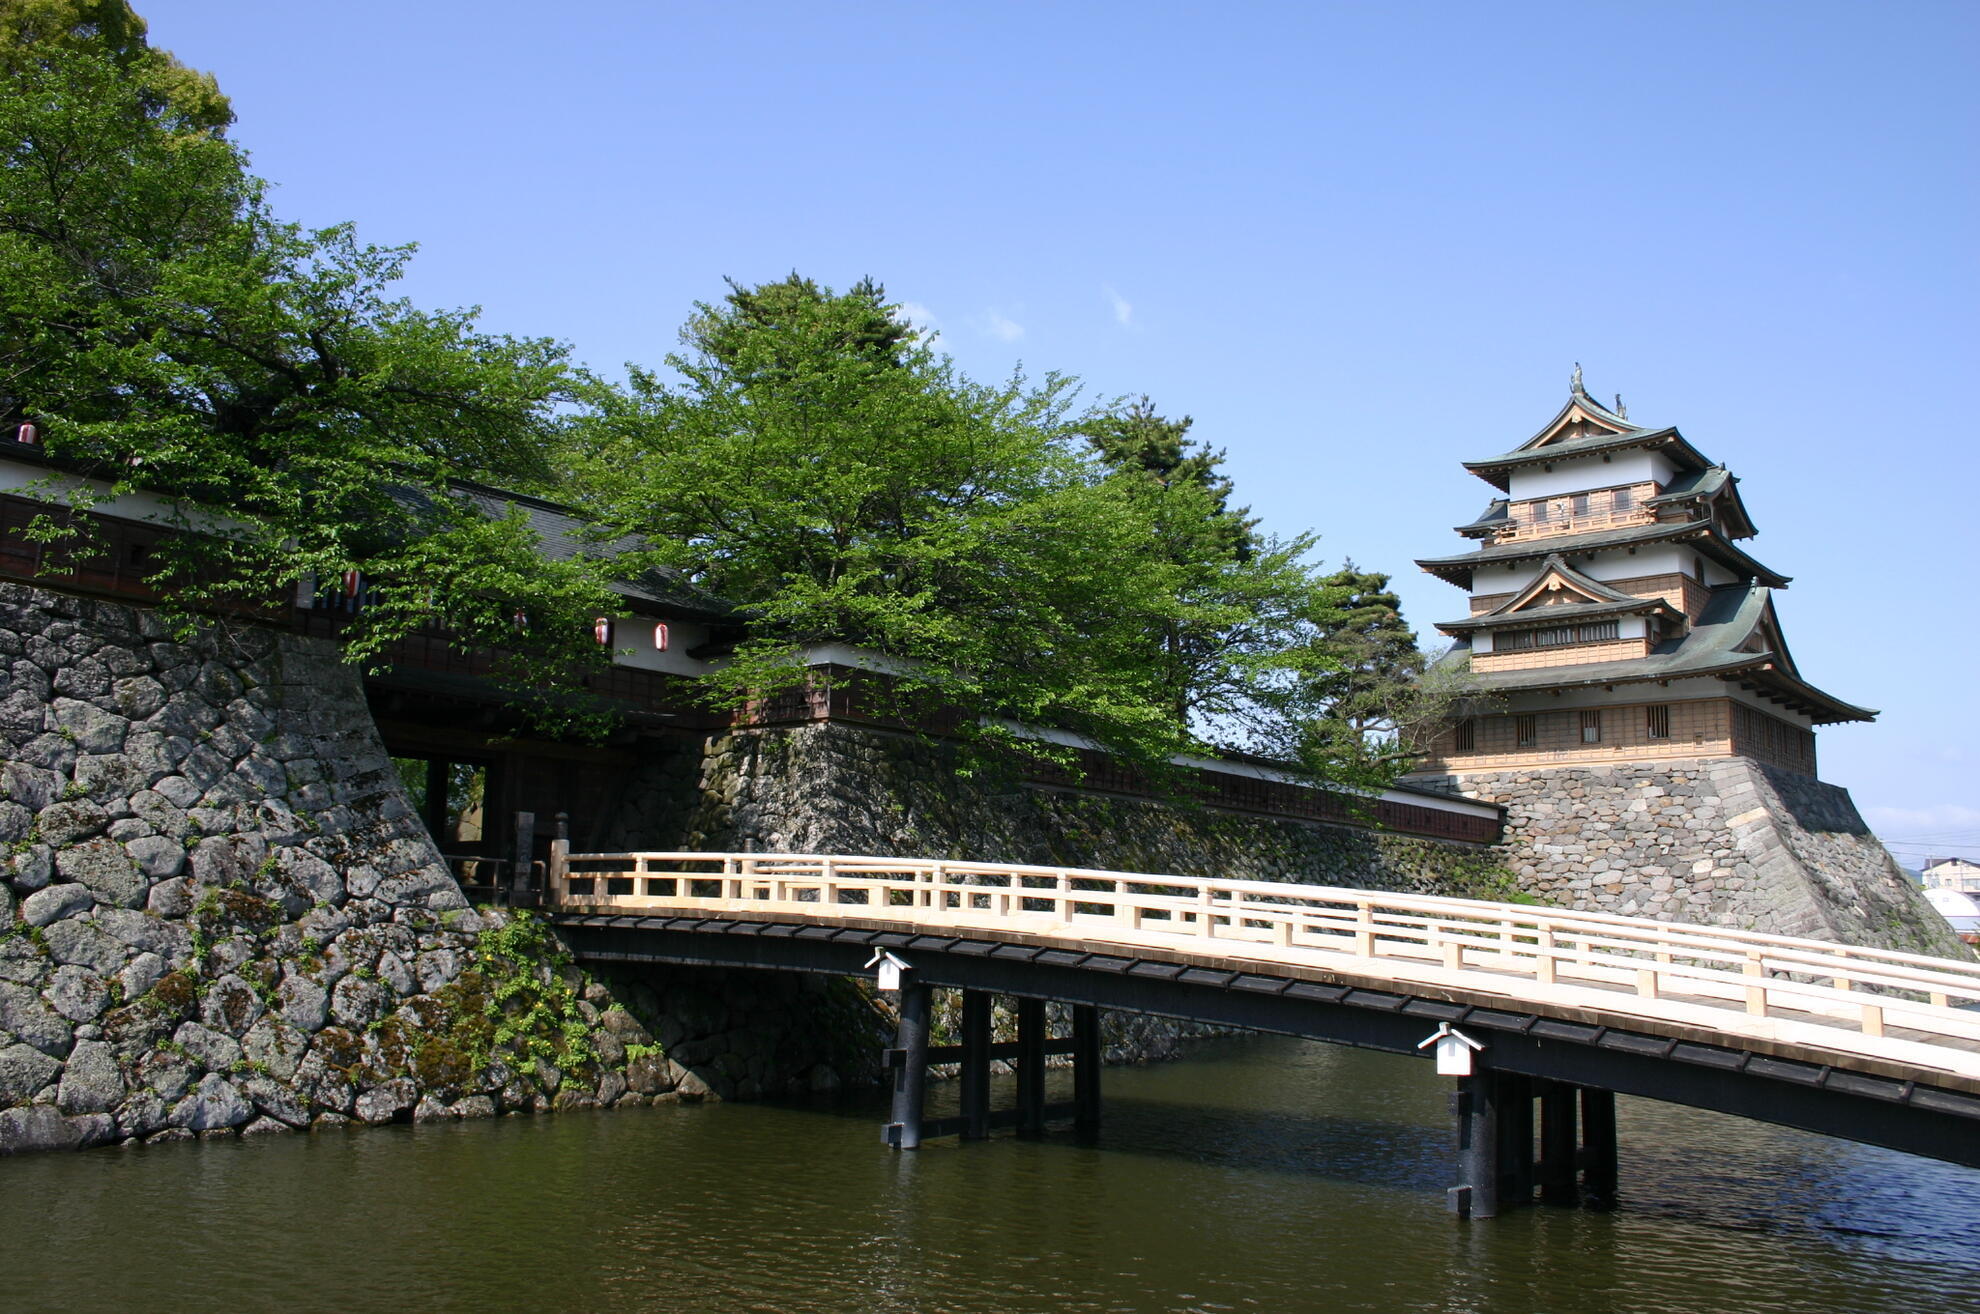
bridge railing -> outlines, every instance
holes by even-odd
[[[562,908],[636,912],[740,912],[914,927],[1069,936],[1092,942],[1166,947],[1230,958],[1323,967],[1404,981],[1492,990],[1533,1000],[1588,1005],[1788,1039],[1806,1032],[1848,1032],[1851,1049],[1922,1062],[1921,1050],[1980,1045],[1980,1013],[1961,1007],[1980,1003],[1980,963],[1719,928],[1503,903],[1271,882],[1211,879],[1082,869],[848,855],[715,854],[678,852],[569,855],[552,863],[550,899]],[[1936,1054],[1943,1065],[1980,1077],[1980,1053]]]

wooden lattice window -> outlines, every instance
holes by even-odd
[[[1456,723],[1454,734],[1455,751],[1464,752],[1475,751],[1476,741],[1476,724],[1473,718],[1463,718]]]
[[[1580,712],[1581,740],[1585,743],[1600,743],[1602,738],[1602,713],[1600,709],[1591,709]]]
[[[1653,740],[1662,740],[1670,738],[1670,709],[1668,705],[1649,705],[1645,708],[1646,718],[1646,737]]]
[[[1518,714],[1513,717],[1516,747],[1527,748],[1537,746],[1537,714]]]
[[[1619,636],[1619,621],[1611,620],[1577,625],[1499,632],[1493,639],[1494,650],[1519,650],[1616,640]]]

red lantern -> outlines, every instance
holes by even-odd
[[[31,423],[24,422],[18,426],[15,438],[16,442],[23,445],[39,445],[39,435],[37,427]]]
[[[669,626],[663,622],[655,625],[653,633],[653,645],[656,652],[663,652],[667,650],[669,639]]]
[[[523,609],[519,608],[512,613],[512,623],[516,632],[520,634],[527,634],[528,624],[528,618],[526,613]]]
[[[345,596],[355,598],[361,589],[361,573],[355,569],[345,571],[343,578],[343,585]]]
[[[614,629],[614,623],[610,617],[601,616],[594,619],[593,633],[595,641],[598,645],[608,647],[612,644]]]

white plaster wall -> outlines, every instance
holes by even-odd
[[[115,497],[107,497],[111,485],[103,480],[87,479],[12,459],[0,458],[0,492],[65,506],[73,505],[69,495],[82,489],[88,510],[129,520],[170,525],[178,520],[174,502],[147,492],[131,492]],[[211,532],[225,532],[241,523],[194,507],[187,512],[193,526]]]
[[[710,664],[690,658],[687,651],[707,641],[708,626],[691,622],[668,622],[668,644],[665,652],[655,648],[655,622],[652,617],[622,616],[615,618],[613,663],[618,665],[647,670],[689,675],[706,673]]]
[[[1509,497],[1515,500],[1543,497],[1648,481],[1663,485],[1669,483],[1675,468],[1660,454],[1643,450],[1617,454],[1605,462],[1599,455],[1555,463],[1551,470],[1539,466],[1527,467],[1513,472],[1509,481]]]

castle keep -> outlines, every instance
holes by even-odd
[[[1507,454],[1465,463],[1466,468],[1504,493],[1458,532],[1479,545],[1467,553],[1418,561],[1425,570],[1470,592],[1470,616],[1437,625],[1456,641],[1448,661],[1467,664],[1477,691],[1497,713],[1457,720],[1437,742],[1432,765],[1449,770],[1744,756],[1805,775],[1816,775],[1815,726],[1874,718],[1875,712],[1840,701],[1802,679],[1782,635],[1771,594],[1790,582],[1737,546],[1757,533],[1738,493],[1738,479],[1700,453],[1674,427],[1644,428],[1589,398],[1577,374],[1567,404],[1534,436]]]
[[[1757,533],[1732,474],[1700,452],[1674,427],[1644,427],[1588,395],[1577,366],[1567,402],[1536,434],[1508,452],[1464,464],[1502,494],[1457,532],[1476,543],[1468,552],[1419,560],[1420,567],[1470,593],[1469,615],[1437,626],[1455,641],[1441,667],[1463,676],[1472,696],[1407,779],[1508,807],[1505,856],[1526,888],[1559,902],[1620,912],[1947,952],[1934,920],[1920,915],[1919,896],[1865,826],[1845,791],[1817,780],[1816,726],[1875,718],[1803,679],[1785,641],[1772,596],[1790,581],[1739,546]]]

